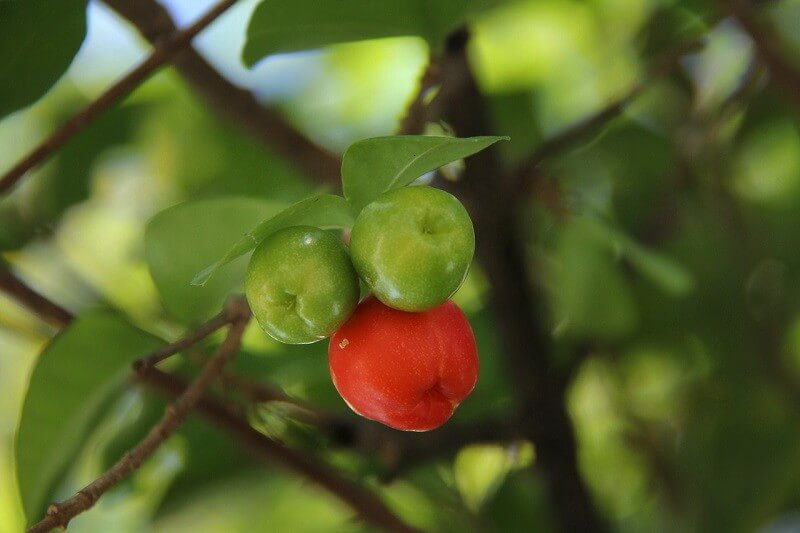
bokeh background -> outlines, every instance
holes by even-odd
[[[496,132],[513,138],[500,148],[508,165],[519,163],[544,140],[602,108],[640,82],[646,87],[624,110],[542,164],[540,184],[531,191],[523,223],[532,276],[543,287],[559,364],[576,366],[565,400],[577,433],[580,470],[602,515],[618,531],[800,531],[800,90],[778,92],[747,35],[720,5],[698,1],[634,0],[539,0],[500,2],[471,21],[470,60],[489,103]],[[186,201],[249,195],[285,206],[321,189],[299,171],[217,116],[172,69],[166,69],[144,84],[0,202],[1,257],[30,285],[77,313],[94,308],[115,308],[141,328],[171,338],[181,332],[180,312],[164,304],[145,263],[144,228],[151,216]],[[70,525],[70,531],[353,531],[365,529],[331,496],[277,468],[258,465],[199,421],[191,421],[130,479]],[[195,46],[224,75],[282,113],[312,141],[337,154],[357,139],[394,133],[429,57],[426,43],[414,37],[380,39],[269,57],[250,71],[240,61],[247,21],[257,2],[242,0],[195,41]],[[418,467],[385,483],[371,458],[340,450],[320,451],[326,459],[378,490],[404,519],[427,530],[549,531],[554,525],[536,463],[535,445],[485,443]],[[65,76],[39,102],[0,121],[0,170],[7,169],[60,123],[145,57],[150,49],[137,32],[100,1],[89,1],[87,39]],[[16,483],[13,443],[27,381],[38,355],[56,331],[0,293],[0,533],[17,532],[25,525]],[[455,300],[469,313],[480,347],[482,374],[478,389],[452,423],[507,416],[514,402],[495,317],[487,304],[487,283],[477,263]],[[347,412],[328,379],[324,343],[301,348],[282,347],[251,327],[239,368],[330,409]],[[87,441],[56,496],[65,496],[106,467],[160,408],[133,386],[124,393]],[[787,62],[800,69],[800,1],[769,0],[758,5],[781,41]],[[655,59],[697,38],[705,44],[662,77],[650,76]],[[164,0],[180,27],[213,5],[206,0]],[[254,425],[279,437],[288,431],[280,412],[265,408],[253,414]],[[191,233],[175,257],[194,254]],[[14,73],[4,73],[1,83],[14,83]]]

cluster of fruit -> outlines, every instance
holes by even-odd
[[[250,261],[245,284],[246,296],[256,319],[267,333],[279,341],[295,344],[312,343],[332,335],[328,351],[330,371],[335,387],[351,409],[362,416],[401,430],[422,431],[434,429],[448,420],[457,406],[474,389],[478,373],[477,350],[471,328],[463,312],[449,299],[464,281],[474,253],[474,232],[468,213],[458,200],[446,192],[425,186],[399,188],[385,193],[361,210],[352,228],[348,249],[338,235],[310,226],[290,226],[271,235],[259,244]],[[371,294],[359,303],[360,279],[368,286]]]

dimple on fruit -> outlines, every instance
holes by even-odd
[[[435,429],[447,421],[460,403],[471,393],[477,381],[479,364],[476,344],[468,319],[452,300],[424,312],[406,312],[389,307],[373,297],[368,297],[358,307],[353,315],[331,338],[328,351],[330,372],[336,389],[353,411],[360,415],[399,430],[424,431]]]
[[[425,186],[414,186],[392,190],[380,196],[361,211],[353,227],[350,240],[350,246],[353,263],[358,273],[379,300],[393,308],[408,311],[422,311],[433,308],[450,298],[460,286],[465,278],[473,257],[475,240],[472,223],[465,208],[455,197],[444,191]]]
[[[269,335],[282,342],[292,344],[305,344],[317,341],[329,336],[349,318],[358,303],[359,283],[346,249],[340,239],[328,232],[309,226],[296,226],[279,230],[262,241],[252,254],[245,280],[245,293],[254,317]]]

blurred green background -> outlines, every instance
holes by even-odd
[[[578,435],[580,468],[603,515],[619,531],[800,531],[800,110],[788,95],[775,91],[755,58],[752,42],[719,5],[693,0],[535,0],[498,2],[471,20],[470,59],[490,104],[496,132],[513,138],[501,147],[507,164],[520,163],[540,142],[601,108],[644,78],[648,87],[618,116],[546,162],[525,216],[531,269],[546,291],[560,364],[567,365],[571,345],[587,344],[593,349],[580,363],[566,401]],[[189,200],[231,199],[214,217],[203,203],[193,212],[168,212],[198,222],[185,228],[168,226],[176,262],[194,266],[211,242],[239,231],[242,206],[251,200],[255,219],[319,190],[303,174],[240,131],[220,121],[172,69],[155,75],[0,202],[0,252],[27,283],[79,314],[96,308],[118,310],[139,328],[171,339],[212,312],[220,302],[176,281],[153,279],[146,263],[145,225],[158,212]],[[193,419],[130,479],[70,525],[70,531],[353,531],[366,529],[333,497],[276,468],[258,466],[201,422]],[[394,132],[427,61],[427,45],[420,38],[400,37],[337,45],[321,50],[271,56],[249,71],[240,60],[246,24],[257,2],[242,0],[194,42],[196,46],[226,77],[276,107],[312,141],[337,154],[355,140]],[[405,520],[426,530],[549,531],[554,526],[536,469],[535,448],[490,444],[465,447],[455,458],[422,465],[383,485],[372,460],[346,451],[323,451],[324,457],[378,491]],[[0,120],[0,171],[9,168],[57,125],[146,56],[149,46],[102,2],[91,0],[87,9],[88,34],[65,76],[37,103]],[[25,524],[15,474],[13,443],[28,379],[38,356],[55,331],[0,293],[0,533],[20,531]],[[338,412],[347,412],[328,378],[325,343],[294,349],[279,345],[251,327],[237,369]],[[456,298],[470,316],[479,343],[482,371],[478,389],[456,414],[455,423],[507,415],[513,403],[493,316],[486,306],[486,282],[477,265]],[[106,468],[159,412],[160,402],[129,386],[88,436],[55,497],[65,497]],[[800,69],[800,0],[769,0],[760,7],[784,44],[787,60]],[[702,50],[685,56],[670,74],[653,80],[646,73],[656,58],[700,36],[706,40]],[[258,428],[286,439],[308,437],[308,429],[288,428],[280,413],[266,408],[251,415]],[[205,0],[164,0],[178,24],[183,26],[213,4]],[[16,83],[8,72],[1,83]]]

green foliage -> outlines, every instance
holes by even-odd
[[[241,476],[261,466],[260,462],[226,435],[197,417],[190,417],[178,430],[173,438],[181,443],[181,459],[174,477],[163,489],[164,493],[158,499],[158,515],[167,514],[199,497],[216,485]],[[142,389],[137,396],[136,416],[129,423],[113,425],[114,421],[109,421],[113,428],[109,441],[103,448],[99,467],[104,470],[109,468],[146,435],[150,428],[160,420],[167,405],[167,399],[153,394],[148,389]],[[182,373],[191,369],[188,363],[175,370]]]
[[[247,38],[242,57],[247,66],[252,66],[261,58],[270,54],[317,48],[331,44],[397,36],[418,36],[424,38],[433,48],[438,48],[450,32],[464,23],[470,15],[490,5],[495,4],[499,0],[386,0],[379,2],[368,0],[340,0],[322,3],[311,0],[269,0],[260,3],[252,15],[247,31]]]
[[[459,138],[440,136],[394,136],[368,139],[355,143],[348,148],[343,157],[342,168],[343,191],[356,213],[381,194],[389,190],[407,185],[425,173],[478,152],[507,137],[487,137]]]
[[[268,471],[266,475],[247,474],[233,480],[223,480],[181,508],[172,510],[154,522],[153,530],[159,532],[186,531],[214,533],[220,531],[251,531],[255,529],[270,529],[277,526],[296,533],[355,533],[366,530],[364,526],[353,521],[351,513],[330,495],[287,474],[277,471]],[[302,507],[298,506],[298,502],[303,502]]]
[[[607,242],[596,230],[592,222],[578,220],[566,227],[561,234],[555,255],[553,288],[554,308],[559,329],[563,329],[580,338],[617,339],[630,334],[639,318],[632,292],[626,280],[617,267],[615,257]]]
[[[54,339],[40,355],[31,377],[16,438],[17,473],[24,507],[29,520],[41,516],[57,482],[80,449],[100,413],[106,408],[109,397],[120,386],[120,381],[134,359],[157,347],[160,341],[111,314],[99,312],[84,315]]]
[[[612,531],[765,531],[800,505],[798,384],[800,379],[800,121],[768,72],[737,93],[751,57],[751,40],[709,0],[678,0],[668,5],[641,0],[520,0],[265,0],[257,4],[245,35],[232,35],[224,20],[197,42],[224,73],[277,106],[304,135],[333,151],[344,149],[343,196],[311,196],[317,184],[236,125],[221,120],[200,94],[173,69],[158,75],[76,137],[0,202],[0,259],[47,296],[68,306],[80,318],[60,335],[0,294],[0,533],[20,530],[17,487],[29,521],[42,515],[47,502],[68,496],[133,446],[162,415],[167,398],[141,391],[133,419],[121,420],[115,407],[129,397],[121,379],[131,360],[161,343],[96,306],[119,305],[149,332],[193,325],[216,313],[227,294],[241,290],[246,257],[260,239],[282,227],[299,224],[347,228],[364,205],[386,190],[407,185],[428,171],[465,158],[500,138],[384,137],[394,130],[428,51],[436,58],[449,31],[469,26],[469,59],[486,98],[491,130],[513,138],[494,147],[512,172],[547,138],[599,111],[645,79],[646,89],[615,118],[587,131],[541,164],[531,188],[518,190],[524,214],[518,220],[532,283],[545,288],[541,311],[553,348],[556,373],[572,363],[567,406],[577,435],[580,473]],[[69,527],[79,531],[250,531],[255,530],[364,531],[350,510],[313,485],[257,460],[200,417],[190,416],[163,449]],[[257,406],[229,387],[215,386],[213,393],[241,409],[255,428],[334,466],[383,497],[403,519],[425,531],[558,531],[541,468],[517,468],[501,443],[485,443],[381,479],[392,456],[329,448],[329,438],[280,402]],[[96,94],[110,53],[92,42],[131,34],[111,17],[91,18],[92,32],[79,61],[69,66],[86,33],[85,0],[0,0],[0,64],[7,74],[0,88],[0,158],[8,165]],[[490,419],[508,419],[519,403],[507,361],[492,292],[477,263],[455,299],[467,313],[479,346],[481,373],[477,386],[444,429]],[[271,340],[252,322],[231,371],[285,391],[331,413],[356,420],[331,383],[324,345],[287,346]],[[798,47],[796,0],[754,5],[790,61]],[[646,78],[653,61],[696,39],[706,42],[705,51],[682,57],[678,66],[657,80]],[[279,55],[249,71],[220,52],[243,45],[243,61],[250,68],[266,56],[351,42],[318,54]],[[177,357],[166,366],[186,379],[196,375],[198,366]],[[593,348],[586,360],[574,358],[579,345]],[[69,67],[70,79],[45,95]],[[220,339],[213,337],[200,346],[211,353]],[[396,35],[419,38],[371,41]]]
[[[241,289],[247,264],[244,258],[228,266],[202,288],[190,284],[198,271],[219,257],[220,251],[228,248],[262,220],[279,212],[281,207],[273,202],[244,197],[223,197],[213,199],[184,203],[161,212],[148,223],[145,235],[145,254],[150,271],[165,307],[172,315],[187,324],[198,323],[219,312],[222,304],[230,293]]]
[[[516,443],[509,446],[493,445],[473,445],[463,448],[456,456],[454,463],[454,476],[456,485],[468,508],[474,512],[478,511],[486,500],[492,497],[502,484],[509,473],[514,469],[527,468],[533,461],[533,447],[529,444]]]
[[[39,99],[65,72],[79,49],[86,33],[86,0],[28,0],[24,1],[0,3],[0,68],[5,74],[5,80],[0,86],[0,119],[11,112],[29,105]]]
[[[485,503],[482,514],[488,522],[493,523],[497,531],[536,531],[545,533],[558,531],[558,528],[554,525],[548,505],[547,494],[540,476],[535,476],[531,468],[510,473],[505,481],[498,489],[496,495]]]
[[[657,59],[660,55],[671,52],[675,47],[675,43],[682,43],[686,44],[698,41],[703,38],[708,29],[702,18],[691,11],[675,5],[658,8],[651,17],[647,25],[642,29],[642,55],[649,59]]]
[[[131,141],[148,109],[146,104],[119,106],[100,117],[81,135],[65,146],[43,170],[30,178],[25,191],[0,200],[0,237],[0,250],[13,250],[22,247],[32,239],[51,233],[67,210],[90,197],[95,167],[107,151]],[[68,115],[63,111],[74,112],[83,100],[63,106],[53,119],[55,123],[60,122]]]
[[[338,229],[352,226],[353,216],[346,201],[340,196],[326,194],[316,196],[303,200],[264,220],[238,240],[221,259],[197,273],[191,281],[193,285],[206,285],[215,273],[221,268],[236,259],[251,251],[268,236],[281,229],[298,225],[316,226],[322,229]]]

